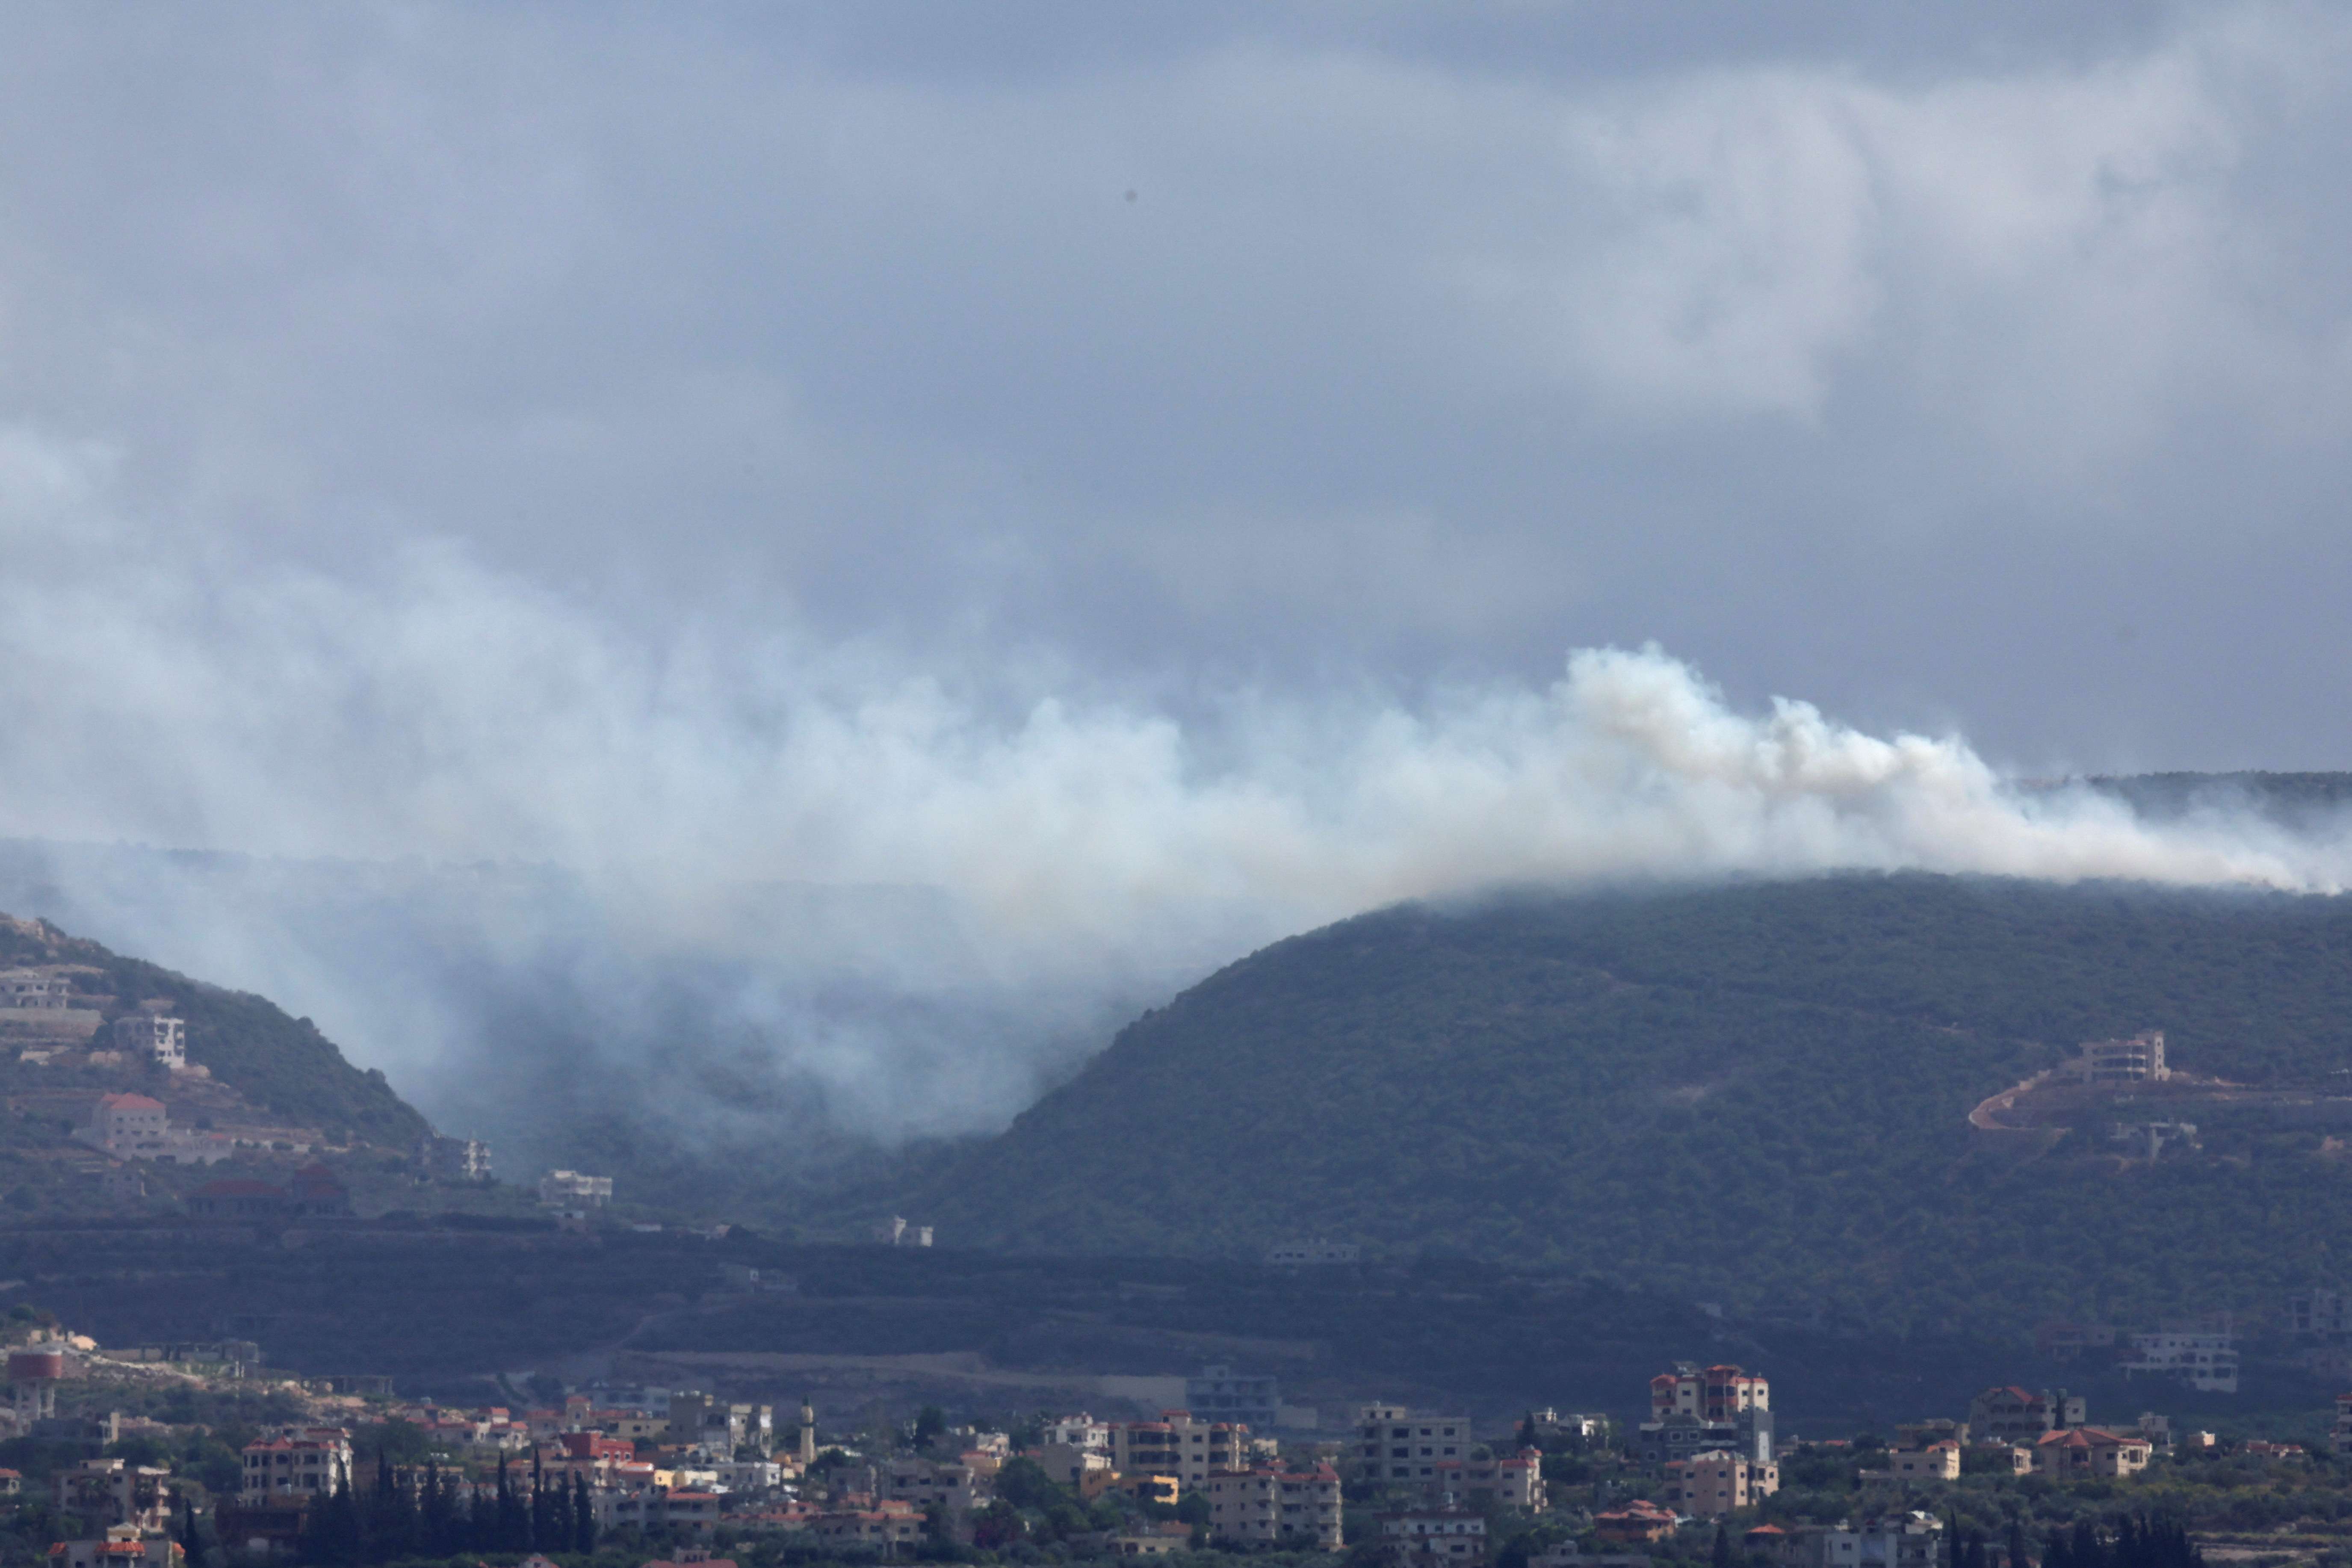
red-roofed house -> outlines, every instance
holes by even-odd
[[[2138,1435],[2121,1435],[2099,1428],[2082,1426],[2046,1433],[2033,1448],[2033,1468],[2036,1473],[2067,1476],[2126,1477],[2142,1472],[2150,1461],[2152,1444]]]
[[[142,1539],[134,1531],[110,1531],[104,1538],[55,1542],[47,1552],[49,1568],[182,1568],[185,1555],[177,1542],[161,1537]]]
[[[1594,1532],[1601,1540],[1620,1542],[1654,1542],[1673,1533],[1681,1521],[1675,1513],[1645,1500],[1635,1499],[1620,1509],[1594,1514]]]

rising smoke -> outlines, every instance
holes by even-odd
[[[2334,891],[2352,877],[2352,840],[2215,810],[2154,824],[2098,792],[2018,788],[1956,737],[1865,735],[1792,700],[1741,713],[1689,667],[1655,648],[1578,650],[1549,686],[1484,685],[1412,700],[1227,699],[1186,720],[1108,696],[1060,699],[1033,683],[953,684],[877,653],[688,629],[657,640],[436,545],[341,576],[185,546],[109,506],[105,456],[16,431],[0,444],[0,652],[12,674],[0,889],[9,907],[307,1013],[447,1126],[560,1155],[568,1127],[791,1152],[997,1127],[1103,1038],[1120,1014],[1269,939],[1386,902],[1516,885],[1890,868]]]

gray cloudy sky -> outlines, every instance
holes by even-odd
[[[488,879],[217,865],[179,887],[155,858],[24,849],[0,883],[8,902],[306,1012],[445,1117],[497,1099],[452,1067],[514,1054],[518,1019],[550,1019],[551,1071],[599,1049],[647,1073],[730,1041],[705,1109],[740,1110],[742,1061],[856,1131],[997,1126],[1127,1008],[1259,942],[1390,900],[1526,879],[1867,866],[2352,886],[2352,836],[2299,842],[2239,820],[2149,828],[2100,801],[2016,795],[2006,775],[2095,769],[2348,767],[2352,301],[2343,150],[2352,143],[2352,20],[2317,5],[859,5],[9,6],[0,19],[0,837],[562,869]]]
[[[26,440],[81,454],[141,549],[378,583],[401,548],[443,541],[520,591],[550,595],[630,647],[777,636],[874,648],[954,680],[1112,691],[1180,712],[1222,693],[1555,679],[1570,647],[1658,641],[1748,703],[1785,692],[1864,725],[1961,729],[1989,755],[2026,767],[2352,766],[2344,731],[2348,266],[2342,167],[2352,89],[2342,13],[2293,5],[860,5],[11,7],[0,25],[0,411]]]

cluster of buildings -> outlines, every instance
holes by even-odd
[[[2110,1325],[2048,1322],[2036,1331],[2036,1347],[2045,1357],[2063,1362],[2107,1357],[2127,1379],[2168,1382],[2197,1392],[2235,1394],[2240,1384],[2241,1355],[2234,1322],[2227,1314],[2216,1314],[2195,1322],[2143,1332],[2125,1332]],[[2337,1298],[2324,1290],[2295,1298],[2292,1306],[2308,1320],[2315,1299],[2332,1309]]]

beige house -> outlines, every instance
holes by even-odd
[[[2042,1436],[2033,1448],[2033,1469],[2037,1474],[2079,1477],[2122,1478],[2144,1472],[2152,1456],[2152,1445],[2146,1437],[2084,1426],[2051,1432]]]
[[[1748,1506],[1779,1490],[1778,1465],[1745,1459],[1725,1449],[1715,1449],[1667,1461],[1664,1501],[1679,1512],[1698,1517],[1718,1517]]]
[[[1938,1480],[1957,1479],[1961,1472],[1961,1449],[1957,1442],[1947,1439],[1929,1444],[1917,1450],[1897,1451],[1890,1456],[1889,1473],[1898,1479]]]

